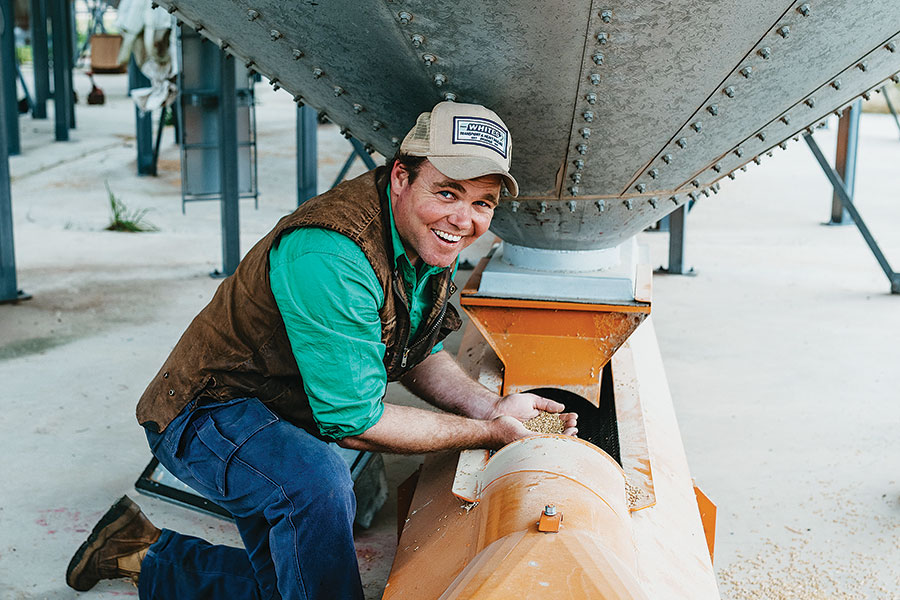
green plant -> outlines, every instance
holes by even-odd
[[[21,64],[31,63],[33,59],[32,54],[32,49],[30,45],[23,46],[17,46],[15,50],[18,63]]]
[[[143,220],[149,209],[143,209],[129,210],[125,204],[117,198],[110,188],[107,180],[105,184],[109,200],[111,212],[111,222],[105,229],[109,231],[134,232],[139,232],[158,231],[158,228]]]

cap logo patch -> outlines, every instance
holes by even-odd
[[[503,127],[495,122],[488,119],[475,117],[462,117],[456,116],[453,121],[453,129],[452,144],[467,144],[480,146],[488,148],[496,152],[506,159],[508,151],[508,131]]]

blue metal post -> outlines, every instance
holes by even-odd
[[[11,202],[10,174],[8,160],[6,137],[6,107],[4,101],[7,91],[4,86],[0,86],[0,302],[12,301],[18,299],[18,293],[15,264]],[[4,20],[5,24],[11,23]]]
[[[66,43],[65,47],[66,53],[65,71],[70,92],[68,99],[69,117],[69,127],[73,129],[76,127],[76,120],[74,94],[74,85],[73,72],[75,65],[75,54],[77,50],[77,32],[75,20],[75,10],[74,3],[67,0],[64,3],[64,9],[63,14],[65,18],[64,22],[66,37]]]
[[[70,74],[71,68],[67,48],[69,44],[67,24],[68,0],[48,0],[48,13],[50,18],[52,31],[54,91],[55,135],[56,141],[69,141],[69,130],[72,126],[71,115],[72,91]]]
[[[152,112],[141,113],[139,109],[135,106],[137,157],[137,169],[138,175],[157,175],[153,144],[153,125]],[[150,81],[140,70],[133,56],[132,56],[129,63],[128,72],[128,86],[129,92],[134,89],[150,86]]]
[[[19,134],[16,78],[17,78],[15,53],[13,0],[0,0],[0,83],[4,88],[5,110],[5,123],[6,137],[4,138],[6,146],[5,151],[12,155],[17,155],[20,151],[20,139]]]
[[[317,195],[317,135],[318,121],[316,111],[306,105],[297,108],[297,168],[298,206],[308,200]]]
[[[836,170],[844,184],[844,188],[851,199],[854,193],[857,156],[859,124],[862,100],[856,100],[839,119],[838,136],[836,151]],[[852,224],[852,219],[837,192],[833,193],[830,221],[826,224],[833,225]]]
[[[219,150],[221,193],[221,215],[223,254],[223,262],[222,275],[227,276],[233,274],[240,260],[239,227],[238,139],[237,128],[236,78],[234,58],[223,51],[220,62],[221,86],[221,95],[219,99]]]
[[[32,58],[35,92],[33,118],[38,119],[47,119],[47,109],[46,105],[50,90],[49,79],[49,68],[46,0],[31,0],[31,24]]]
[[[844,184],[836,170],[829,164],[811,134],[804,134],[804,139],[831,184],[835,192],[860,232],[889,281],[892,294],[900,294],[900,272],[894,271],[890,264],[863,220]]]

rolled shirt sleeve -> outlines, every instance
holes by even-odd
[[[383,402],[387,381],[383,360],[385,347],[381,339],[381,323],[379,313],[384,301],[383,292],[373,269],[360,248],[345,236],[323,229],[305,228],[286,233],[270,252],[270,286],[284,323],[312,410],[313,416],[322,435],[335,439],[361,434],[378,421],[384,410]]]

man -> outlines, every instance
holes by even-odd
[[[466,448],[497,448],[531,433],[521,423],[542,411],[561,412],[563,405],[531,394],[514,394],[501,398],[466,376],[441,346],[441,340],[462,323],[448,300],[455,288],[451,280],[460,251],[487,231],[503,185],[515,197],[518,185],[509,172],[511,139],[498,115],[481,106],[443,102],[420,116],[392,162],[311,200],[286,217],[244,257],[234,275],[222,282],[210,304],[196,317],[138,403],[137,414],[156,458],[182,481],[232,512],[246,548],[219,546],[152,525],[126,496],[109,510],[71,561],[66,581],[77,590],[90,589],[99,579],[129,576],[137,581],[141,598],[362,598],[352,532],[356,504],[347,465],[326,444],[332,440],[347,448],[400,453],[417,453]],[[386,382],[398,380],[442,412],[435,412],[383,403]],[[576,415],[562,414],[567,434],[575,435]]]

